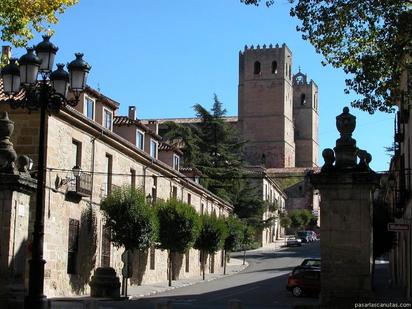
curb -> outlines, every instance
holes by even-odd
[[[249,262],[245,262],[245,265],[240,265],[245,267],[242,267],[237,271],[231,272],[233,273],[228,273],[225,275],[222,274],[215,277],[210,278],[206,278],[205,280],[196,281],[185,283],[180,284],[182,285],[177,286],[173,286],[164,288],[160,290],[149,292],[145,294],[142,294],[133,296],[129,296],[129,299],[133,300],[137,300],[145,297],[154,295],[168,291],[184,287],[191,286],[202,283],[203,282],[208,282],[220,279],[231,276],[240,272],[244,270],[249,266]]]

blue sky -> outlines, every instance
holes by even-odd
[[[113,99],[121,103],[120,114],[127,114],[128,105],[136,105],[139,118],[193,117],[192,106],[197,103],[209,108],[213,101],[213,93],[217,94],[230,115],[237,115],[238,55],[245,45],[286,43],[293,53],[293,73],[297,72],[299,68],[319,85],[320,126],[319,130],[320,150],[334,147],[338,134],[335,125],[335,118],[354,96],[343,94],[345,75],[342,70],[320,65],[322,58],[309,43],[301,39],[301,34],[295,30],[298,21],[289,16],[289,5],[287,0],[278,0],[276,6],[269,8],[243,5],[237,0],[211,1],[189,0],[170,1],[164,0],[153,1],[133,0],[114,1],[110,0],[82,0],[75,6],[68,9],[54,28],[56,32],[52,40],[60,49],[57,55],[57,62],[67,63],[74,58],[73,53],[79,51],[85,54],[84,58],[92,67],[88,83]],[[393,115],[376,112],[374,116],[351,108],[351,112],[357,117],[357,128],[353,134],[359,148],[368,150],[373,156],[371,167],[377,171],[382,171],[388,168],[389,157],[383,147],[391,145],[393,138]],[[14,56],[22,56],[23,50],[13,50]],[[40,35],[30,43],[39,43]]]

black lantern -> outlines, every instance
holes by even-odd
[[[64,64],[57,64],[58,69],[54,71],[50,74],[50,78],[52,85],[52,86],[56,93],[60,94],[64,97],[67,97],[68,86],[69,82],[69,73],[64,70]]]
[[[27,48],[27,53],[24,55],[19,59],[20,71],[20,80],[22,85],[27,86],[32,86],[36,83],[37,79],[37,75],[39,70],[40,65],[42,61],[39,57],[35,55],[34,50],[33,48]]]
[[[86,84],[87,76],[89,72],[91,67],[82,59],[83,55],[82,53],[75,53],[76,59],[71,62],[67,65],[69,72],[70,89],[75,92],[79,92],[84,90],[86,86]]]
[[[39,110],[40,114],[39,137],[39,149],[37,169],[37,182],[35,216],[32,246],[32,256],[29,262],[29,270],[28,293],[24,304],[26,309],[42,309],[47,307],[47,297],[43,294],[44,284],[44,266],[46,262],[43,257],[44,219],[44,205],[46,184],[45,179],[46,161],[45,163],[46,146],[45,141],[47,114],[60,111],[66,105],[74,106],[78,104],[81,92],[85,89],[87,75],[91,68],[82,58],[83,54],[76,54],[76,59],[68,65],[69,73],[65,71],[63,64],[58,64],[56,70],[52,72],[54,60],[58,48],[50,42],[50,36],[43,36],[43,41],[35,47],[36,55],[33,48],[27,48],[27,53],[20,58],[17,65],[16,59],[10,59],[10,63],[1,70],[1,77],[3,81],[3,92],[8,97],[2,101],[8,103],[13,108],[25,108],[30,111]],[[73,173],[77,178],[81,173],[80,167],[74,166]],[[74,96],[68,100],[67,93],[69,87],[73,92]],[[20,85],[25,90],[20,94]],[[41,78],[37,79],[40,71]]]
[[[43,36],[43,41],[36,46],[35,49],[37,55],[41,60],[42,61],[39,69],[41,72],[51,72],[53,65],[55,56],[58,50],[58,47],[54,45],[54,44],[50,42],[50,36],[46,35]]]
[[[7,96],[12,95],[16,93],[20,90],[20,71],[19,67],[16,62],[18,60],[15,58],[11,58],[9,64],[6,65],[1,71],[1,77],[3,81],[3,90]]]

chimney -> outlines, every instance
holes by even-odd
[[[2,46],[1,61],[3,63],[8,63],[11,57],[11,46]]]
[[[158,134],[158,121],[154,120],[149,120],[148,124],[146,125],[157,134]]]
[[[129,118],[133,120],[136,120],[136,107],[134,106],[129,106],[128,117]]]

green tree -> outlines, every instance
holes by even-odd
[[[284,228],[285,228],[285,229],[290,227],[292,223],[291,219],[287,216],[285,216],[280,218],[280,226]]]
[[[210,112],[197,103],[194,107],[197,118],[201,118],[199,138],[199,150],[201,154],[197,163],[197,168],[207,177],[203,178],[203,183],[207,189],[228,201],[232,202],[235,194],[233,188],[240,182],[242,182],[244,174],[243,162],[241,161],[242,155],[242,148],[245,142],[241,140],[240,135],[236,128],[224,120],[224,116],[226,115],[226,111],[216,95],[214,95],[214,102]]]
[[[10,42],[17,47],[25,46],[29,40],[33,38],[33,31],[40,32],[50,31],[49,29],[51,24],[58,24],[58,19],[57,14],[63,14],[67,8],[76,4],[79,0],[50,0],[46,1],[42,0],[0,0],[0,22],[1,40]]]
[[[230,257],[230,253],[240,247],[242,243],[244,235],[244,229],[242,221],[235,216],[231,215],[225,221],[227,228],[227,236],[224,241],[225,258],[224,259],[224,274],[226,274],[226,264]]]
[[[303,39],[308,40],[315,48],[317,52],[322,54],[326,60],[324,64],[328,63],[335,67],[343,69],[351,77],[346,80],[346,92],[353,91],[362,97],[351,102],[353,106],[372,113],[377,110],[388,112],[393,111],[393,107],[402,94],[398,92],[401,72],[405,70],[407,64],[401,60],[410,52],[412,32],[412,1],[389,0],[383,1],[365,0],[361,1],[353,0],[322,1],[314,0],[289,0],[292,4],[290,14],[297,17],[303,24],[296,29],[301,32]],[[241,0],[241,2],[258,5],[262,0]],[[267,6],[273,5],[275,1],[265,1]]]
[[[201,216],[201,228],[198,236],[194,244],[194,248],[200,250],[201,258],[201,262],[203,274],[203,280],[205,280],[205,264],[208,254],[215,254],[219,249],[223,248],[225,239],[227,234],[227,227],[222,219],[218,218],[214,215],[205,214]]]
[[[252,248],[255,242],[255,238],[256,232],[254,227],[250,225],[245,224],[244,226],[242,243],[241,248],[242,249],[244,253],[243,260],[243,265],[245,265],[246,259],[246,250],[248,250]]]
[[[172,261],[174,253],[183,253],[190,249],[195,241],[200,229],[200,222],[199,217],[194,208],[183,202],[175,199],[171,199],[165,202],[161,201],[156,204],[156,212],[159,226],[158,239],[160,248],[168,250],[169,287],[171,286],[173,266]]]
[[[290,226],[295,229],[304,228],[314,219],[314,216],[309,210],[305,209],[296,209],[291,211],[288,215],[289,219],[290,217],[291,222]]]
[[[145,193],[140,189],[136,189],[129,186],[124,186],[119,188],[115,188],[107,197],[103,199],[100,206],[105,217],[106,225],[110,230],[110,238],[114,245],[118,247],[124,247],[127,255],[134,250],[146,250],[152,243],[156,234],[156,223],[153,211],[146,201]],[[126,294],[127,288],[127,281],[123,280],[123,290]],[[126,269],[129,268],[129,259],[126,259]]]

